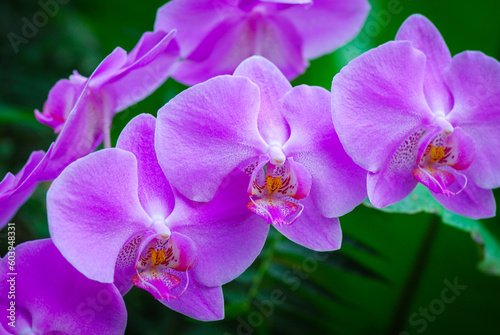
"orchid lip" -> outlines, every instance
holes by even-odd
[[[270,162],[274,165],[279,166],[283,166],[286,160],[286,157],[282,150],[281,146],[279,145],[271,145],[270,144],[268,153],[270,157]]]

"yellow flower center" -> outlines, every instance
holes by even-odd
[[[436,147],[432,145],[430,146],[431,162],[434,163],[440,160],[445,156],[444,147],[442,146]]]
[[[269,192],[271,194],[275,193],[282,185],[281,176],[277,177],[266,176],[266,179]]]
[[[150,249],[152,260],[153,267],[154,266],[156,266],[162,263],[166,260],[165,250],[163,249],[156,251],[155,249],[151,248]]]

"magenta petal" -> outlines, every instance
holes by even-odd
[[[245,191],[249,180],[248,176],[235,170],[224,181],[213,200],[207,203],[198,203],[191,201],[177,193],[177,202],[174,211],[169,219],[172,223],[171,230],[189,237],[195,244],[197,248],[197,254],[195,264],[191,271],[198,282],[208,286],[217,286],[227,283],[241,274],[255,259],[261,251],[269,230],[269,226],[263,222],[261,218],[249,211],[245,205],[250,201]]]
[[[424,83],[424,92],[429,106],[433,112],[442,112],[446,114],[450,111],[453,105],[453,98],[443,78],[443,73],[445,69],[451,61],[451,55],[445,42],[438,30],[425,16],[415,14],[407,18],[397,33],[396,40],[407,40],[411,42],[413,47],[423,52],[426,56],[426,61]]]
[[[176,79],[186,84],[191,85],[201,82],[218,75],[229,74],[244,60],[253,55],[261,55],[276,64],[288,79],[292,79],[304,72],[307,63],[302,57],[301,39],[294,27],[287,20],[277,16],[251,16],[243,18],[235,16],[222,22],[217,26],[199,43],[198,47],[181,62],[172,75]]]
[[[460,215],[475,219],[480,219],[493,217],[495,216],[496,208],[495,200],[492,191],[488,189],[484,189],[479,187],[472,181],[470,177],[466,175],[469,180],[464,190],[458,194],[449,196],[431,192],[438,202],[442,204],[447,209]],[[457,181],[455,183],[451,185],[451,190],[455,192],[459,186]]]
[[[382,208],[396,203],[400,201],[410,194],[419,182],[414,177],[413,172],[417,165],[413,161],[413,165],[408,164],[393,168],[389,167],[376,173],[368,173],[367,180],[367,184],[368,194],[371,204],[377,208]]]
[[[315,58],[330,52],[347,43],[357,35],[363,26],[370,10],[370,6],[366,0],[352,0],[348,1],[338,0],[314,0],[313,5],[295,6],[283,11],[279,14],[288,19],[295,27],[302,39],[304,56],[308,59]]]
[[[39,122],[47,125],[53,128],[55,133],[59,133],[64,125],[68,116],[81,93],[84,86],[66,79],[63,79],[58,81],[50,91],[47,100],[44,105],[43,112],[42,114],[37,110],[35,110],[35,116]]]
[[[178,42],[181,48],[182,56],[190,55],[198,45],[201,40],[212,31],[212,29],[224,19],[230,17],[239,12],[235,4],[231,6],[227,1],[186,0],[181,1],[171,1],[162,6],[157,13],[154,29],[156,31],[161,30],[167,32],[176,29]]]
[[[319,210],[315,205],[314,201],[308,197],[300,201],[304,206],[303,212],[296,222],[290,225],[283,225],[279,226],[275,225],[274,227],[285,236],[294,242],[312,250],[321,251],[327,251],[336,250],[340,248],[342,238],[342,234],[340,224],[338,218],[327,218],[321,215]]]
[[[154,140],[156,120],[151,114],[141,114],[129,122],[120,135],[116,147],[133,153],[136,157],[137,161],[139,199],[143,208],[152,218],[157,216],[163,219],[167,218],[173,209],[174,205],[174,198],[172,190],[159,165],[154,147]]]
[[[471,178],[478,186],[489,189],[500,187],[500,133],[498,127],[500,123],[500,62],[479,52],[467,51],[453,57],[450,67],[445,72],[446,81],[455,99],[455,105],[448,117],[451,123],[462,128],[473,139],[476,150],[476,156],[472,164],[467,170]]]
[[[127,316],[125,305],[117,289],[112,284],[104,284],[88,279],[66,261],[49,239],[26,242],[16,247],[15,283],[16,291],[15,303],[17,317],[16,322],[15,334],[73,334],[77,335],[96,334],[114,334],[119,335],[125,332]],[[7,325],[8,320],[7,316],[9,283],[7,279],[11,279],[7,256],[0,261],[0,291],[6,295],[0,299],[0,304],[2,312],[0,321],[4,328],[10,330],[15,329]]]
[[[254,157],[267,150],[267,146],[259,134],[257,127],[257,118],[259,110],[259,88],[247,78],[241,77],[220,76],[188,89],[181,93],[159,110],[155,138],[156,151],[160,165],[171,184],[190,199],[201,201],[209,201],[225,177],[239,164],[250,157]],[[184,162],[180,168],[178,162]]]
[[[174,39],[175,32],[171,32],[167,34],[163,32],[146,32],[141,38],[137,45],[129,54],[125,66],[114,73],[112,77],[106,82],[102,89],[112,96],[113,102],[113,111],[116,113],[142,100],[156,90],[160,85],[164,83],[170,73],[170,69],[179,56],[179,49]]]
[[[31,154],[26,164],[17,175],[13,175],[9,172],[0,183],[0,203],[2,210],[0,213],[0,229],[14,216],[17,211],[26,201],[31,195],[38,185],[40,180],[40,176],[45,169],[49,161],[53,146],[52,144],[46,154],[42,151],[36,151]]]
[[[259,132],[267,143],[276,142],[283,145],[290,135],[290,131],[281,111],[281,100],[286,93],[293,88],[286,78],[275,65],[263,57],[258,56],[254,56],[242,62],[234,72],[234,76],[244,76],[248,78],[260,88],[260,109],[258,119],[258,124]]]
[[[261,55],[269,60],[279,68],[286,78],[292,80],[304,72],[308,64],[303,55],[303,39],[294,26],[289,20],[278,15],[274,16],[262,17],[260,22],[257,22],[256,42],[254,54]]]
[[[303,165],[312,176],[312,187],[309,195],[314,201],[321,214],[327,217],[337,217],[345,214],[361,203],[366,197],[366,171],[355,164],[345,152],[332,125],[330,103],[330,94],[327,90],[317,87],[311,87],[302,84],[288,92],[283,99],[283,112],[291,130],[291,135],[284,147],[284,151],[288,157],[293,157],[294,161]]]
[[[389,42],[369,51],[352,61],[334,77],[332,85],[332,100],[333,122],[338,135],[346,151],[358,165],[374,173],[380,171],[391,157],[393,153],[410,134],[431,123],[433,116],[427,105],[423,92],[423,84],[426,58],[423,53],[412,47],[411,43],[406,41],[398,42]]]
[[[212,321],[224,319],[224,302],[222,290],[221,286],[212,287],[208,287],[198,283],[195,279],[190,281],[188,288],[184,294],[175,299],[165,300],[160,300],[161,303],[178,312],[201,321]]]
[[[255,48],[255,27],[236,15],[221,22],[202,40],[194,51],[183,59],[173,70],[172,77],[178,81],[187,85],[194,85],[200,83],[218,75],[231,74],[238,65],[245,59],[253,55]]]
[[[0,229],[4,227],[14,215],[17,211],[31,195],[38,184],[36,176],[34,178],[30,177],[40,164],[45,156],[44,151],[33,151],[25,165],[15,176],[9,172],[0,183],[0,203],[1,207],[0,218]]]
[[[49,228],[54,243],[69,262],[89,278],[103,282],[113,283],[115,263],[121,248],[130,237],[149,227],[151,219],[142,208],[138,196],[137,162],[133,154],[119,149],[104,149],[79,160],[68,166],[52,184],[47,196],[47,205]]]
[[[399,202],[411,193],[418,183],[414,176],[414,172],[417,168],[419,162],[427,147],[432,141],[442,130],[438,127],[431,126],[414,132],[404,139],[397,149],[395,150],[387,164],[379,171],[375,173],[368,173],[367,180],[368,195],[372,205],[378,208],[382,208]]]
[[[448,190],[448,186],[455,182],[456,178],[453,174],[447,171],[439,169],[435,169],[431,172],[421,168],[414,170],[413,174],[416,180],[421,183],[425,186],[431,191],[435,193],[440,193],[447,194]]]
[[[94,150],[102,140],[106,117],[111,121],[111,115],[106,116],[103,111],[103,106],[101,101],[87,83],[75,106],[69,115],[63,128],[53,146],[46,169],[40,177],[40,180],[53,180],[60,174],[65,167],[79,158],[85,156]]]

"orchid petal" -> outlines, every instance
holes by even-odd
[[[130,237],[149,227],[151,219],[142,208],[138,197],[137,162],[133,154],[119,149],[104,149],[79,160],[68,166],[52,184],[47,195],[47,202],[49,229],[54,243],[70,263],[91,279],[109,283],[113,282],[115,263],[121,248]]]
[[[202,39],[207,35],[221,22],[225,19],[234,16],[238,11],[235,0],[231,6],[230,1],[184,0],[182,1],[171,1],[162,6],[157,13],[154,29],[156,31],[162,30],[166,32],[177,29],[177,39],[184,57],[192,53]],[[196,30],[191,28],[196,26]]]
[[[453,57],[450,66],[445,73],[445,79],[455,99],[455,106],[448,116],[449,121],[453,124],[462,128],[464,132],[472,137],[476,151],[476,156],[472,164],[467,171],[474,182],[480,187],[489,189],[500,187],[500,149],[500,138],[498,128],[500,121],[500,62],[479,52],[467,51]]]
[[[117,289],[112,284],[104,284],[88,279],[67,262],[50,240],[46,239],[23,243],[16,247],[16,256],[20,261],[16,262],[15,292],[16,306],[16,331],[23,333],[50,334],[73,334],[77,335],[94,334],[124,334],[127,316],[125,305]],[[0,283],[0,291],[8,292],[9,267],[7,257],[0,261],[0,271],[2,279]],[[3,312],[1,322],[6,329],[13,329],[7,324],[8,319],[5,311],[9,308],[7,299],[1,298],[0,305]],[[23,326],[28,328],[23,331]]]
[[[81,93],[83,86],[66,79],[63,79],[58,81],[50,91],[47,100],[44,105],[43,112],[42,114],[37,110],[35,110],[35,116],[39,122],[47,125],[53,128],[55,133],[59,133],[62,129],[68,116]]]
[[[235,170],[227,176],[211,202],[205,203],[199,203],[191,201],[179,194],[176,195],[177,201],[175,208],[169,219],[171,230],[189,237],[196,244],[198,251],[195,264],[192,270],[194,277],[198,282],[208,286],[218,286],[226,283],[237,277],[253,262],[260,252],[265,242],[270,227],[263,222],[261,218],[253,214],[247,209],[246,205],[249,200],[245,190],[249,180],[247,175]]]
[[[267,143],[275,142],[283,145],[290,136],[290,130],[281,112],[281,100],[286,93],[293,88],[286,78],[276,66],[265,58],[258,56],[254,56],[242,62],[234,72],[234,76],[244,76],[248,78],[260,88],[260,108],[258,120],[258,124],[259,132]]]
[[[424,81],[424,93],[429,106],[433,112],[441,112],[447,115],[453,106],[453,98],[443,78],[443,73],[445,69],[451,61],[451,55],[442,36],[434,25],[425,17],[419,14],[415,14],[406,19],[400,28],[395,39],[397,41],[406,40],[411,42],[413,47],[423,52],[426,56],[426,61]]]
[[[250,157],[257,156],[266,150],[267,146],[259,134],[257,127],[257,119],[259,108],[259,88],[247,78],[222,76],[185,90],[159,110],[155,140],[156,150],[159,163],[171,184],[190,199],[198,201],[208,201],[212,199],[217,189],[225,177],[239,164]],[[184,162],[183,168],[178,167],[178,161]]]
[[[340,248],[342,238],[342,234],[338,218],[327,218],[321,215],[313,200],[308,197],[300,201],[304,206],[303,212],[298,221],[290,225],[275,225],[274,227],[285,236],[294,242],[312,250],[321,251],[325,251],[336,250]]]
[[[198,283],[194,279],[190,283],[188,288],[184,294],[175,299],[165,300],[160,300],[161,303],[178,312],[201,321],[212,321],[224,319],[224,302],[222,290],[221,286],[212,287],[208,287]]]
[[[103,138],[103,131],[105,123],[105,117],[112,117],[104,115],[102,102],[87,83],[85,87],[68,117],[62,130],[55,142],[49,158],[50,160],[46,168],[40,177],[40,180],[54,180],[69,164],[95,150]]]
[[[312,176],[312,186],[310,194],[321,214],[327,217],[337,217],[345,214],[361,203],[366,197],[366,171],[355,164],[345,152],[334,129],[331,118],[330,93],[324,88],[301,85],[290,90],[283,99],[283,112],[291,130],[290,139],[285,143],[284,148],[286,155],[298,163],[302,164]]]
[[[347,153],[353,158],[354,162],[373,173],[380,171],[389,160],[394,152],[410,135],[429,124],[433,119],[433,115],[429,109],[423,93],[423,84],[425,65],[425,57],[423,53],[412,47],[411,43],[406,41],[386,43],[379,47],[369,51],[352,61],[334,77],[332,85],[332,96],[333,122],[338,135]]]
[[[47,163],[47,155],[42,151],[33,151],[26,164],[15,176],[10,173],[8,173],[0,183],[0,202],[2,210],[0,213],[0,229],[4,227],[31,195],[38,185],[38,176],[45,167]],[[50,155],[51,147],[48,152]]]
[[[167,34],[163,32],[146,32],[134,48],[129,54],[125,66],[114,73],[103,86],[102,90],[113,97],[113,112],[116,113],[125,109],[148,96],[156,90],[160,85],[164,83],[170,73],[170,69],[179,56],[179,49],[177,44],[174,39],[175,30]]]
[[[460,215],[475,219],[480,219],[494,217],[496,209],[495,199],[491,190],[478,187],[465,172],[463,173],[465,177],[469,179],[465,188],[459,193],[457,192],[462,186],[458,181],[450,185],[449,189],[453,192],[458,194],[449,196],[439,193],[430,192],[436,199],[440,203],[447,209]]]
[[[139,199],[143,208],[151,218],[158,217],[164,219],[170,214],[174,206],[174,196],[169,183],[165,177],[158,163],[154,146],[154,141],[156,120],[151,114],[141,114],[129,122],[120,135],[116,147],[133,153],[137,160],[138,183]]]
[[[348,1],[336,0],[314,0],[314,5],[294,6],[282,11],[280,14],[291,22],[295,27],[302,39],[304,56],[308,59],[315,58],[328,53],[342,46],[354,38],[360,31],[368,15],[370,8],[369,2],[362,0],[352,0]]]

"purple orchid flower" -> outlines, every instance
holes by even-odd
[[[331,122],[330,93],[319,87],[300,86],[293,88],[276,66],[260,56],[253,56],[241,64],[232,76],[219,76],[187,89],[169,102],[159,111],[155,142],[159,163],[172,185],[190,199],[198,201],[210,201],[221,184],[227,183],[226,187],[234,189],[243,184],[247,184],[237,191],[243,193],[247,190],[247,205],[250,210],[263,218],[290,239],[306,247],[317,250],[332,250],[340,247],[341,233],[338,217],[350,211],[366,198],[365,171],[353,163],[342,148]],[[184,162],[180,168],[177,162]]]
[[[105,284],[90,280],[78,271],[65,260],[50,239],[25,242],[16,247],[14,251],[8,253],[0,262],[0,307],[2,311],[0,331],[3,327],[3,334],[55,334],[68,335],[107,334],[124,334],[126,325],[127,313],[123,299],[116,287],[111,284]]]
[[[219,0],[175,0],[169,2],[159,9],[154,30],[178,29],[178,39],[183,60],[171,76],[179,81],[188,85],[194,85],[217,75],[231,74],[243,60],[253,55],[262,55],[277,65],[287,78],[291,80],[305,71],[309,60],[331,52],[340,47],[355,37],[362,27],[367,17],[370,7],[366,0],[353,0],[349,1],[335,0]]]
[[[35,114],[39,121],[52,127],[59,134],[55,142],[44,157],[40,152],[33,153],[20,175],[25,176],[14,181],[13,176],[9,173],[0,184],[0,203],[2,210],[0,217],[0,226],[4,226],[31,194],[40,181],[47,181],[55,179],[65,167],[75,160],[92,152],[104,139],[106,148],[110,146],[109,132],[114,114],[145,98],[160,86],[167,78],[172,64],[177,60],[179,52],[177,44],[173,39],[175,32],[166,33],[162,32],[146,32],[129,55],[121,48],[116,48],[96,69],[88,79],[76,73],[68,79],[59,80],[50,92],[42,114],[36,109]],[[41,162],[43,157],[43,164],[36,165],[33,161]],[[27,174],[28,169],[30,178],[26,180]]]
[[[211,203],[196,204],[173,192],[158,163],[154,149],[155,117],[143,113],[132,120],[125,128],[119,138],[116,148],[100,150],[71,164],[53,183],[48,193],[47,203],[50,233],[55,244],[70,263],[91,279],[107,283],[114,283],[124,295],[133,285],[148,291],[163,304],[179,312],[200,320],[214,320],[223,318],[223,299],[221,285],[235,278],[245,270],[259,254],[268,232],[268,227],[256,223],[254,218],[244,207],[246,197],[229,189],[219,193]]]
[[[333,80],[332,89],[333,119],[335,127],[346,150],[356,163],[369,171],[367,181],[369,198],[372,204],[379,208],[393,204],[408,196],[419,182],[428,187],[434,197],[448,210],[475,219],[495,216],[495,203],[491,189],[500,186],[500,134],[498,130],[500,123],[500,63],[480,52],[466,51],[452,57],[441,35],[432,23],[422,15],[412,15],[402,25],[394,41],[389,42],[362,55],[347,65]]]

